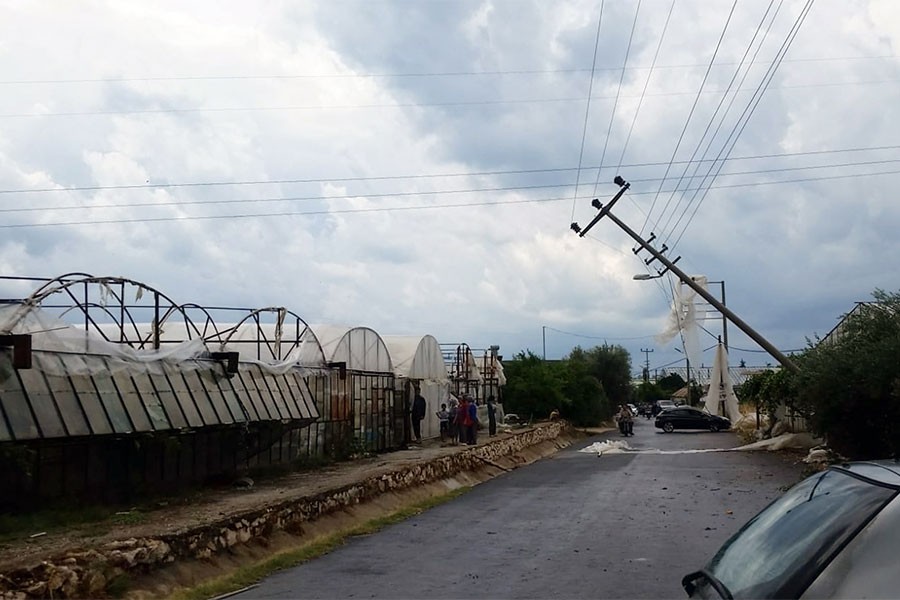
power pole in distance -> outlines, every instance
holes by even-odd
[[[657,259],[666,267],[666,271],[672,271],[683,283],[687,285],[724,315],[736,326],[767,351],[786,368],[793,372],[799,372],[798,367],[785,355],[761,335],[754,330],[732,311],[674,264],[677,260],[672,262],[631,229],[610,211],[613,206],[631,185],[618,175],[614,179],[614,183],[620,186],[620,190],[606,206],[602,205],[597,198],[592,201],[592,205],[599,212],[583,230],[577,223],[572,223],[571,227],[581,238],[604,216],[608,217],[643,248],[653,256],[645,261],[648,264]]]
[[[643,347],[640,351],[645,354],[645,367],[643,371],[643,379],[645,383],[649,382],[649,353],[654,352],[654,349],[643,349]]]

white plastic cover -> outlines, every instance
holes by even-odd
[[[232,351],[238,352],[242,363],[257,364],[268,373],[283,374],[294,367],[312,373],[325,368],[324,353],[313,331],[307,327],[301,331],[299,341],[293,326],[280,327],[275,323],[260,323],[246,322],[239,325],[235,323],[217,323],[220,338],[210,337],[205,346],[212,352]],[[183,322],[164,322],[158,336],[162,342],[182,342],[187,335]],[[127,334],[146,340],[152,333],[152,324],[148,323],[127,324]],[[113,340],[120,327],[114,324],[101,324],[97,327]],[[207,337],[214,336],[216,332],[209,330]]]
[[[710,414],[725,416],[731,420],[732,424],[736,424],[742,416],[739,410],[739,404],[733,389],[731,378],[727,372],[727,353],[723,343],[719,342],[716,351],[712,369],[710,375],[710,384],[705,403],[706,409]]]
[[[314,332],[320,342],[326,360],[330,362],[345,362],[347,369],[381,373],[394,373],[390,354],[383,340],[379,334],[370,328],[366,327],[348,327],[329,325],[311,325]]]
[[[448,380],[447,368],[443,361],[442,351],[437,340],[432,335],[416,336],[381,336],[389,352],[395,375],[409,379],[435,381],[439,382]]]
[[[663,346],[673,339],[677,334],[681,333],[686,354],[691,363],[699,365],[702,361],[699,339],[699,330],[697,318],[696,299],[699,294],[679,280],[675,285],[673,303],[666,329],[656,336],[656,341]],[[692,276],[693,280],[706,291],[707,288],[707,276]]]
[[[228,343],[222,344],[210,340],[211,349],[218,351],[235,351],[240,353],[242,362],[252,362],[268,365],[269,369],[280,367],[288,369],[294,366],[317,369],[325,367],[325,354],[314,331],[309,327],[301,331],[298,341],[293,326],[280,326],[276,323],[255,323],[245,322],[238,326],[234,324],[217,324],[219,331],[224,332],[237,328],[231,335],[223,334],[223,339],[228,338]],[[259,344],[254,342],[261,338],[269,341]]]
[[[192,359],[198,358],[207,351],[202,339],[197,339],[165,346],[158,350],[138,350],[126,345],[107,341],[98,333],[71,325],[33,306],[22,304],[0,306],[0,333],[27,334],[32,335],[33,368],[56,375],[93,373],[91,369],[101,364],[104,371],[116,372],[127,369],[135,363],[145,364],[151,373],[162,374],[162,362],[181,364],[189,368],[201,368]],[[42,351],[105,356],[110,358],[107,364],[94,361],[76,360],[63,362],[53,355],[42,354]]]

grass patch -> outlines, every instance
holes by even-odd
[[[285,551],[252,565],[238,569],[236,572],[189,589],[181,590],[171,596],[171,600],[204,600],[239,590],[258,582],[274,572],[293,567],[330,552],[341,546],[352,537],[372,534],[390,525],[401,522],[434,507],[452,500],[469,491],[472,487],[466,486],[417,503],[380,518],[374,519],[350,529],[315,540],[298,548]]]

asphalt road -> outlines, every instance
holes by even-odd
[[[589,440],[552,457],[485,482],[460,498],[370,536],[354,539],[340,549],[295,568],[275,574],[238,598],[685,598],[680,582],[682,575],[701,567],[717,548],[747,520],[801,477],[796,457],[756,452],[595,455],[577,451],[603,439],[625,439],[614,433]],[[658,433],[651,422],[640,418],[627,442],[635,449],[679,450],[733,447],[739,443],[733,433]]]

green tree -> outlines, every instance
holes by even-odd
[[[527,351],[516,354],[513,361],[504,364],[507,383],[504,389],[504,411],[514,413],[524,418],[546,418],[554,408],[563,411],[565,400],[562,390],[565,382],[566,365],[561,362],[545,361],[528,349]]]
[[[634,398],[639,403],[647,403],[664,398],[668,397],[669,394],[667,394],[659,383],[647,382],[642,382],[635,390]]]
[[[896,457],[900,454],[900,337],[900,294],[876,290],[873,294],[875,302],[862,304],[843,321],[841,334],[831,340],[811,346],[797,362],[800,370],[791,383],[798,409],[805,415],[812,430],[825,438],[833,449],[851,458],[873,458]]]
[[[613,412],[601,382],[591,373],[591,365],[585,352],[577,347],[565,360],[566,368],[563,392],[566,402],[560,415],[578,426],[595,426],[610,418]]]
[[[675,392],[684,387],[686,383],[684,379],[678,373],[671,373],[664,377],[659,379],[657,383],[663,392],[660,398],[666,398],[671,396]]]
[[[580,347],[573,348],[572,355],[583,352],[586,360],[590,366],[591,372],[601,384],[612,406],[627,403],[631,400],[632,389],[631,384],[631,359],[630,354],[623,346],[604,344],[584,352]]]

